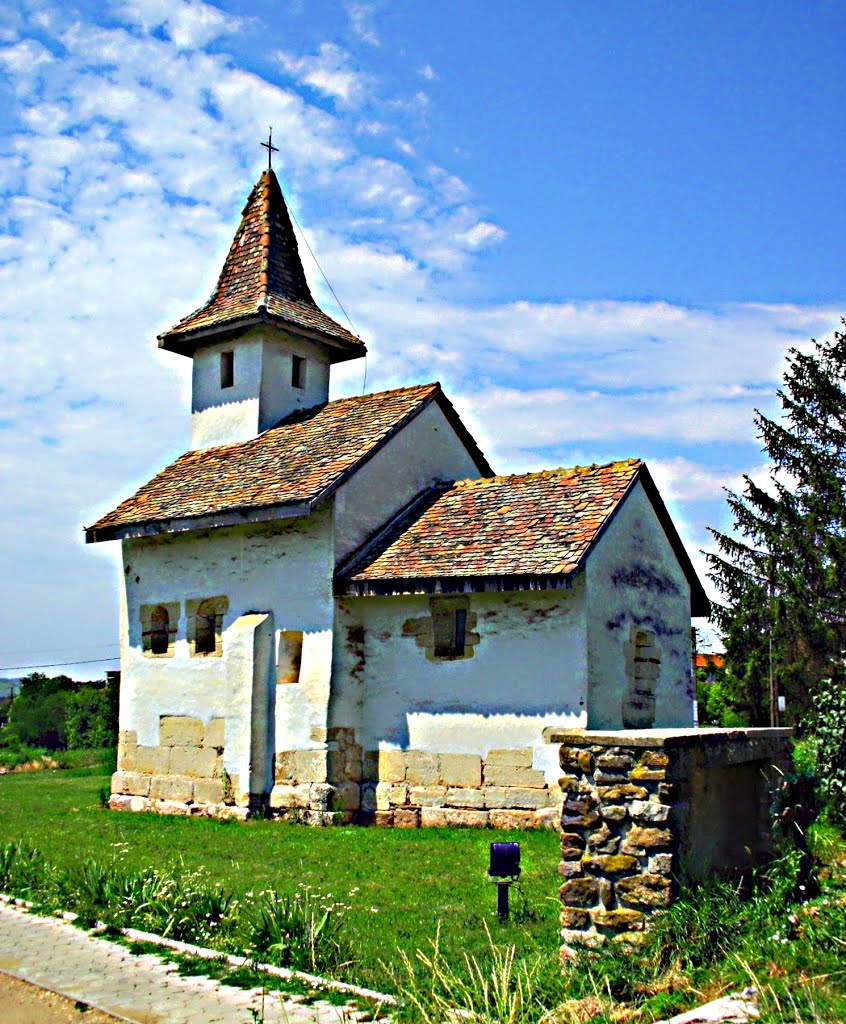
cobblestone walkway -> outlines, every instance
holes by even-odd
[[[295,997],[272,992],[265,995],[263,1019],[261,989],[236,989],[202,977],[179,977],[174,964],[165,964],[155,955],[133,956],[121,945],[90,935],[58,919],[39,917],[0,903],[0,971],[90,1004],[136,1024],[254,1024],[253,1009],[266,1024],[338,1024],[342,1021],[355,1022],[357,1015],[351,1007],[337,1007],[323,1001],[304,1006]]]

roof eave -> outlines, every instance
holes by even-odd
[[[175,328],[158,336],[159,348],[192,358],[198,344],[210,338],[240,333],[252,326],[270,325],[326,346],[332,364],[364,356],[368,352],[365,343],[359,340],[347,340],[322,331],[309,329],[264,309],[196,328],[183,329]]]
[[[336,576],[335,591],[337,596],[373,597],[382,596],[441,595],[447,596],[465,593],[485,593],[571,589],[576,572],[564,574],[527,573],[523,574],[487,574],[463,576],[435,576],[381,579],[347,579]]]
[[[85,543],[95,543],[116,540],[130,539],[250,524],[309,515],[315,504],[309,501],[301,501],[249,508],[238,508],[200,515],[155,519],[114,526],[107,525],[102,527],[95,526],[85,529]]]

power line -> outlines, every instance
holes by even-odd
[[[321,266],[296,218],[291,210],[289,210],[292,218],[306,246],[336,302],[350,325],[354,334],[358,337],[358,332],[345,308],[338,297]]]
[[[16,666],[0,666],[0,671],[18,671],[27,669],[50,668],[63,667],[88,664],[100,664],[111,661],[120,661],[119,656],[100,659],[93,659],[77,661],[61,662],[46,664],[35,664]]]
[[[19,655],[40,657],[46,654],[68,652],[76,652],[96,650],[100,651],[109,648],[120,647],[118,642],[106,644],[88,645],[47,649],[43,649],[35,652],[24,649],[9,649],[0,651],[0,656]]]

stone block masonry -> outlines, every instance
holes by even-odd
[[[557,788],[550,789],[543,772],[533,769],[531,749],[492,749],[483,760],[480,755],[412,750],[363,751],[351,728],[329,728],[325,750],[279,752],[275,759],[275,784],[269,799],[271,813],[317,824],[341,818],[359,823],[408,828],[458,825],[471,827],[518,828],[557,827],[561,797]]]
[[[545,730],[544,739],[559,745],[562,789],[560,887],[562,957],[571,956],[571,946],[600,947],[611,941],[634,949],[642,940],[650,915],[670,904],[684,884],[704,878],[715,871],[743,869],[770,854],[770,810],[775,781],[791,764],[791,729],[702,730],[678,729],[609,732],[573,731],[553,728]]]
[[[160,716],[159,746],[138,745],[136,732],[132,730],[120,732],[118,748],[118,770],[112,775],[110,807],[116,810],[151,811],[158,813],[242,818],[247,816],[247,799],[240,791],[238,779],[226,773],[223,766],[225,723],[220,717],[205,723],[200,719],[187,716]]]

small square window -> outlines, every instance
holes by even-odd
[[[306,366],[306,362],[305,358],[293,354],[292,359],[292,377],[291,379],[292,387],[299,389],[305,388]]]
[[[234,351],[225,351],[220,353],[220,384],[221,388],[228,388],[234,385]]]

